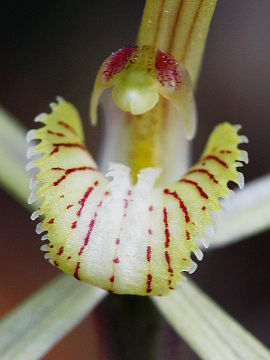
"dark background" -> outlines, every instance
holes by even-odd
[[[96,72],[102,61],[113,51],[124,45],[134,44],[144,1],[100,1],[69,1],[5,2],[1,10],[0,102],[20,119],[27,129],[33,127],[33,118],[40,112],[48,111],[48,103],[54,100],[56,95],[62,95],[78,107],[83,117],[88,145],[93,154],[97,155],[101,127],[90,129],[87,118],[90,92]],[[210,131],[217,122],[228,121],[243,124],[243,132],[251,139],[248,148],[251,163],[245,169],[245,176],[248,181],[265,174],[270,171],[270,108],[269,104],[270,82],[270,2],[266,0],[226,0],[218,3],[212,24],[197,94],[199,117],[199,127],[194,146],[194,158],[199,155]],[[269,236],[270,231],[226,248],[208,252],[193,277],[217,302],[266,344],[270,345]],[[34,230],[36,225],[28,219],[30,214],[0,189],[0,240],[1,248],[0,315],[4,315],[47,281],[59,273],[44,261],[39,249],[41,244]],[[125,344],[118,345],[122,352],[120,359],[135,359],[136,348],[145,341],[144,334],[151,331],[155,315],[149,303],[144,302],[149,309],[149,322],[143,327],[136,328],[140,299],[131,298],[123,301],[121,297],[112,296],[99,305],[98,309],[49,353],[45,359],[112,359],[117,350],[113,335],[121,326],[116,319],[125,305],[134,303],[134,312],[127,315],[126,324],[134,350],[126,353]],[[161,320],[159,337],[160,359],[198,359],[175,334],[165,322]]]

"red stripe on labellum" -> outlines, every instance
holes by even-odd
[[[69,256],[68,255],[67,260],[70,260],[71,258],[71,256]]]
[[[153,205],[150,205],[149,207],[149,211],[152,212],[154,208],[153,209]]]
[[[208,196],[204,191],[201,186],[199,186],[197,182],[187,179],[184,178],[179,181],[181,182],[193,185],[198,190],[200,194],[203,198],[208,199]]]
[[[118,264],[120,261],[118,257],[117,257],[113,259],[113,263],[116,264]]]
[[[190,234],[188,230],[186,230],[186,238],[189,242],[190,238]]]
[[[65,208],[68,209],[69,209],[75,205],[70,204]]]
[[[88,231],[84,240],[84,243],[80,250],[78,254],[80,256],[83,252],[86,246],[88,245],[93,228],[96,220],[97,214],[95,211],[94,217],[91,220],[89,224],[89,226]]]
[[[179,203],[179,205],[184,214],[186,223],[190,222],[189,212],[188,211],[183,201],[178,195],[175,191],[171,192],[170,193],[169,189],[165,189],[164,192],[164,194],[173,196]]]
[[[52,155],[58,152],[60,147],[69,148],[76,148],[80,149],[84,151],[87,151],[86,147],[83,144],[79,143],[53,143],[54,148],[51,152],[50,155]]]
[[[118,238],[117,237],[115,241],[116,245],[119,245],[120,243],[120,239]]]
[[[53,265],[54,263],[54,266],[58,267],[59,265],[54,259]]]
[[[219,152],[222,154],[230,154],[233,152],[229,150],[220,150]]]
[[[153,275],[149,274],[147,276],[147,287],[146,291],[148,294],[152,292],[151,284],[152,282],[152,276]]]
[[[47,133],[51,135],[55,135],[59,137],[64,137],[65,135],[63,133],[51,131],[52,130],[47,130]]]
[[[53,224],[55,220],[56,219],[52,218],[48,221],[48,224]]]
[[[89,187],[84,194],[82,198],[78,202],[81,206],[79,210],[77,212],[78,217],[80,217],[82,211],[85,205],[85,203],[89,196],[93,190],[93,187]]]
[[[77,262],[77,264],[73,275],[76,279],[80,280],[79,273],[80,266],[80,262]]]
[[[115,279],[114,275],[113,274],[110,278],[110,282],[112,282],[113,283]]]
[[[57,255],[60,256],[61,256],[64,250],[64,248],[65,247],[61,246],[58,251]]]
[[[172,277],[173,275],[173,269],[171,267],[170,256],[168,252],[169,251],[165,251],[165,258],[168,265],[168,271],[171,275]]]
[[[83,167],[73,168],[65,169],[67,170],[60,168],[52,168],[52,170],[62,170],[66,173],[53,183],[53,186],[58,186],[61,182],[67,178],[67,176],[75,172],[80,171],[98,171],[98,169],[92,167],[88,167],[84,166]]]
[[[147,246],[147,250],[146,255],[147,261],[150,262],[151,260],[151,246]]]
[[[204,169],[199,168],[201,169],[194,169],[188,172],[187,175],[194,173],[199,173],[206,174],[214,183],[218,184],[218,181],[213,174],[211,174],[208,170]]]
[[[228,168],[228,167],[227,163],[222,160],[218,157],[213,155],[209,155],[200,160],[202,161],[209,160],[213,160],[220,164],[221,165],[226,168]]]
[[[203,205],[202,210],[205,211],[206,209],[205,205],[204,207]]]
[[[77,226],[77,221],[74,221],[71,226],[72,229],[75,229]]]
[[[78,136],[78,134],[74,128],[70,125],[64,121],[60,120],[59,119],[58,124],[71,132],[75,135]]]
[[[165,248],[168,248],[170,243],[170,233],[168,227],[168,223],[167,210],[165,206],[163,209],[163,220],[165,227],[165,237],[166,239],[165,244]]]

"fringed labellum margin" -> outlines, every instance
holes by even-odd
[[[243,165],[239,161],[247,162],[247,155],[245,151],[238,149],[238,145],[247,141],[246,137],[238,134],[239,127],[226,123],[218,125],[214,130],[199,161],[179,180],[162,188],[154,185],[160,174],[160,170],[152,168],[143,169],[138,175],[138,182],[133,186],[129,174],[129,168],[120,164],[112,164],[106,176],[102,174],[84,144],[80,119],[77,110],[69,103],[60,99],[57,104],[52,104],[52,113],[40,115],[36,120],[45,125],[28,133],[27,142],[36,141],[28,150],[28,156],[32,161],[28,164],[27,169],[39,168],[31,182],[32,192],[28,201],[42,200],[39,209],[32,214],[32,219],[42,216],[42,221],[37,226],[37,233],[47,232],[41,238],[47,242],[41,248],[46,252],[45,257],[56,267],[80,280],[118,294],[156,295],[165,295],[175,288],[184,271],[195,271],[196,265],[191,259],[191,251],[201,260],[202,254],[195,240],[200,239],[205,243],[207,236],[204,231],[212,225],[212,213],[220,210],[219,198],[228,198],[231,192],[226,185],[230,180],[243,187],[243,175],[237,171],[237,167]]]

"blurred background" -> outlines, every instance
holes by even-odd
[[[102,61],[113,51],[125,45],[134,44],[144,4],[143,0],[131,1],[84,1],[57,0],[30,2],[6,2],[1,10],[0,102],[23,123],[26,129],[34,127],[33,120],[37,114],[48,111],[48,104],[60,94],[77,106],[83,118],[88,146],[95,157],[98,153],[102,124],[91,130],[88,120],[89,98],[95,75]],[[244,170],[247,182],[270,172],[270,108],[269,104],[270,84],[270,2],[266,0],[226,0],[218,3],[210,30],[197,96],[199,127],[194,144],[194,160],[200,154],[210,131],[217,122],[228,121],[243,124],[243,132],[251,139],[248,148],[251,163]],[[147,345],[146,335],[152,332],[158,321],[159,327],[157,338],[160,359],[198,359],[158,314],[147,299],[109,295],[97,309],[51,351],[45,358],[50,360],[63,358],[96,359],[138,359],[138,348]],[[270,288],[269,243],[270,231],[239,243],[207,253],[192,278],[214,299],[264,343],[270,345]],[[4,315],[41,286],[59,273],[46,263],[40,250],[40,237],[35,234],[35,224],[29,219],[29,213],[0,188],[0,243],[1,247],[0,316]],[[141,305],[148,309],[149,320],[138,322]],[[129,335],[128,342],[114,339],[114,333]],[[130,310],[126,312],[126,318],[120,317],[125,306]]]

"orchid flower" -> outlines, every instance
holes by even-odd
[[[34,221],[40,216],[41,222],[35,227],[38,234],[46,232],[42,237],[45,243],[41,248],[52,265],[75,278],[61,277],[7,318],[0,326],[0,352],[8,358],[18,358],[21,351],[29,358],[37,358],[43,354],[81,319],[106,293],[89,285],[117,294],[150,295],[153,301],[176,330],[203,359],[223,358],[267,359],[270,353],[256,340],[242,329],[188,280],[184,283],[183,271],[194,272],[196,265],[192,258],[192,253],[202,261],[201,243],[207,247],[214,236],[212,230],[214,218],[234,193],[228,187],[229,182],[237,183],[242,190],[244,183],[243,175],[237,168],[248,162],[247,152],[240,145],[249,141],[239,132],[242,127],[225,122],[215,127],[198,162],[189,168],[189,141],[195,136],[197,120],[194,93],[207,33],[215,6],[215,1],[170,1],[164,2],[147,0],[136,46],[126,46],[116,51],[103,62],[97,75],[90,102],[90,116],[93,124],[97,123],[97,110],[100,96],[105,107],[106,122],[109,130],[100,169],[86,147],[78,109],[62,98],[51,104],[51,113],[38,115],[34,121],[43,124],[40,128],[28,131],[27,140],[30,145],[26,155],[31,161],[26,167],[31,173],[29,204],[39,202],[31,217]],[[39,324],[13,348],[9,349],[16,332],[11,336],[4,335],[13,330],[18,316],[23,316],[18,332],[32,325],[29,315],[30,311],[37,311],[35,322]],[[50,316],[54,336],[49,335],[49,326],[43,324],[41,304],[45,297],[54,306],[63,294],[68,294],[60,312],[57,307]],[[269,218],[265,218],[259,228],[269,227]],[[239,225],[230,238],[237,237],[243,223]],[[63,319],[62,310],[71,308],[69,315]],[[198,307],[201,317],[193,310]],[[224,332],[224,339],[220,338],[219,332]],[[77,280],[89,283],[82,286]],[[230,205],[234,212],[238,205]],[[33,339],[40,331],[41,337]]]

